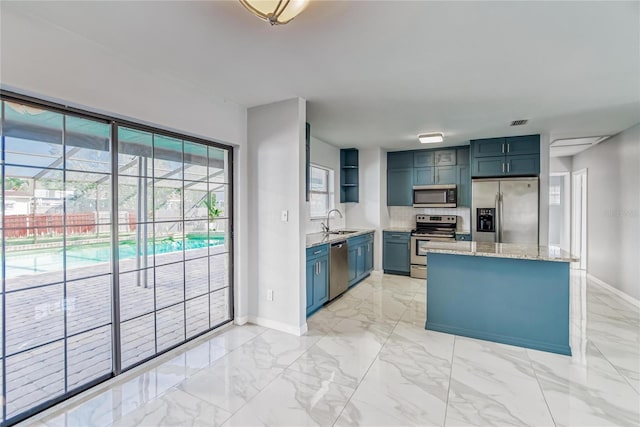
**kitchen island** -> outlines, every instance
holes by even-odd
[[[569,340],[570,314],[570,263],[578,260],[559,248],[540,246],[477,242],[455,242],[428,249],[427,294],[427,314],[426,329],[508,344],[567,355],[571,355]]]

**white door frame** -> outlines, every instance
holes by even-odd
[[[572,180],[571,189],[572,193],[571,214],[571,253],[579,257],[580,261],[572,264],[574,268],[587,271],[587,223],[588,219],[587,214],[587,198],[588,172],[586,168],[572,172]]]
[[[550,173],[550,177],[563,177],[563,191],[561,195],[561,204],[563,209],[562,222],[563,220],[562,229],[563,231],[560,244],[561,249],[571,252],[572,247],[571,246],[572,210],[571,212],[572,201],[571,172],[567,171],[568,172],[558,172]],[[563,241],[565,242],[565,247],[561,246]],[[551,206],[549,203],[549,209]]]

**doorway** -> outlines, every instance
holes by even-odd
[[[587,270],[587,169],[582,169],[572,173],[572,216],[571,247],[571,253],[576,255],[580,258],[579,262],[572,263],[572,267],[576,269],[583,270]]]
[[[554,173],[550,174],[549,189],[549,246],[558,247],[563,250],[569,252],[571,248],[571,201],[570,172],[563,172],[561,173]]]

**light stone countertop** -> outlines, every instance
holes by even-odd
[[[410,233],[414,230],[412,228],[396,227],[390,227],[388,228],[384,228],[383,231],[390,232],[395,232]]]
[[[466,241],[458,241],[456,242],[433,242],[427,249],[427,253],[435,253],[461,255],[519,259],[562,262],[576,262],[580,259],[557,247],[501,243]]]
[[[322,232],[309,234],[306,235],[306,248],[308,248],[324,244],[329,244],[335,242],[346,240],[350,238],[360,236],[366,234],[375,232],[375,229],[364,229],[346,228],[345,230],[355,231],[354,233],[346,234],[327,234]],[[341,231],[339,230],[331,230],[334,231]]]

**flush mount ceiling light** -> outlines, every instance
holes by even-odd
[[[420,143],[426,144],[427,143],[436,143],[443,142],[444,138],[443,137],[443,133],[439,132],[435,132],[437,133],[430,133],[422,134],[418,135],[418,140],[419,138]]]
[[[310,0],[240,0],[243,6],[260,18],[267,21],[272,25],[280,25],[288,23],[304,10]]]

